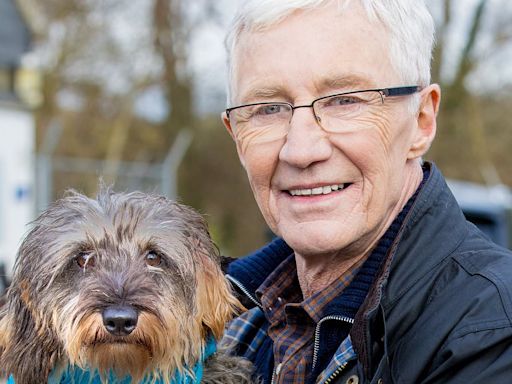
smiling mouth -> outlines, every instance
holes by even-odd
[[[345,183],[343,184],[338,184],[327,186],[320,187],[309,189],[295,189],[286,191],[292,196],[311,196],[326,195],[343,190],[349,187],[352,183]]]

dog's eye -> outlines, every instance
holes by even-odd
[[[95,264],[95,260],[94,256],[89,253],[84,252],[80,252],[76,258],[76,261],[80,268],[93,267]]]
[[[147,265],[150,266],[155,267],[159,266],[162,262],[162,258],[161,255],[154,251],[149,251],[146,256],[145,259]]]

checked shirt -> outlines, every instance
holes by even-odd
[[[360,263],[355,265],[344,273],[329,286],[325,289],[308,298],[303,299],[298,279],[294,255],[290,255],[268,278],[261,286],[256,293],[262,305],[264,313],[270,323],[268,334],[273,340],[275,364],[277,368],[274,380],[275,384],[305,384],[312,367],[314,351],[314,339],[316,326],[324,316],[324,308],[348,286],[359,269]],[[351,346],[345,345],[346,350],[351,350]]]

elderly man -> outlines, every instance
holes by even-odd
[[[249,300],[248,310],[231,323],[223,341],[233,352],[254,361],[257,375],[266,383],[512,383],[512,254],[490,242],[473,226],[467,222],[436,167],[421,160],[434,139],[441,91],[438,85],[430,84],[430,59],[434,39],[433,22],[422,0],[250,0],[243,2],[227,40],[230,73],[229,106],[222,118],[234,141],[261,212],[278,239],[253,254],[230,264],[227,277]]]

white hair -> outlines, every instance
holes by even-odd
[[[389,33],[390,41],[389,52],[392,65],[402,79],[405,85],[415,85],[426,86],[430,84],[430,66],[434,41],[434,22],[423,0],[355,0],[361,2],[370,21],[378,20]],[[226,45],[228,56],[228,68],[229,74],[227,91],[228,95],[228,103],[232,102],[233,89],[234,53],[241,35],[246,32],[259,31],[272,26],[278,23],[295,11],[318,8],[337,1],[340,11],[350,5],[351,0],[245,0],[236,15],[226,38]]]

